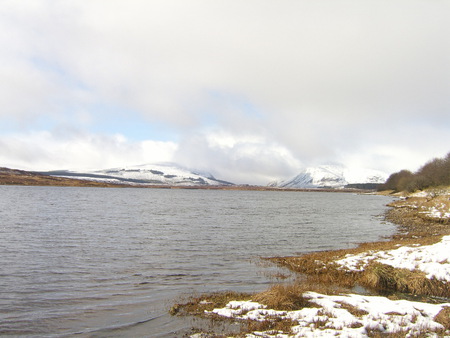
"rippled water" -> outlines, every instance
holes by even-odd
[[[121,189],[0,186],[0,335],[59,336],[70,335],[103,337],[120,336],[175,336],[188,326],[185,320],[167,315],[168,308],[178,297],[196,292],[228,290],[243,291],[259,291],[267,288],[270,281],[264,272],[265,268],[255,262],[255,258],[351,247],[360,242],[376,240],[395,231],[393,225],[382,222],[382,214],[389,199],[381,196],[359,195],[340,193],[322,193],[148,189]]]

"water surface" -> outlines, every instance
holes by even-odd
[[[394,231],[394,226],[383,222],[382,215],[390,198],[380,196],[317,192],[312,193],[265,191],[226,191],[163,189],[42,187],[0,186],[0,334],[36,336],[93,336],[97,337],[128,336],[171,337],[187,327],[187,321],[167,315],[168,307],[181,296],[197,292],[229,290],[250,292],[265,290],[271,281],[265,272],[266,268],[256,263],[256,257],[290,255],[314,251],[352,247],[363,241],[373,241]]]

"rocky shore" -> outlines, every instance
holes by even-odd
[[[450,336],[450,226],[450,188],[430,190],[408,195],[401,195],[392,203],[386,219],[398,225],[398,232],[387,241],[361,244],[358,248],[343,250],[313,253],[296,257],[276,257],[267,259],[298,273],[298,281],[291,285],[276,285],[264,292],[252,295],[224,294],[205,295],[190,299],[187,303],[175,305],[170,312],[175,315],[193,315],[210,318],[213,323],[225,320],[240,323],[240,332],[194,332],[191,337],[308,337],[331,336],[358,337],[385,337]]]

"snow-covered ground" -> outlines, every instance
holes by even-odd
[[[351,271],[363,271],[370,262],[374,261],[391,266],[395,268],[404,268],[412,271],[417,270],[424,272],[429,279],[433,278],[443,281],[450,282],[450,252],[449,248],[450,242],[450,236],[444,236],[440,242],[432,245],[402,246],[397,249],[385,251],[370,251],[354,255],[348,255],[344,258],[334,262],[339,265],[341,269]]]
[[[302,295],[316,306],[294,311],[280,311],[267,309],[265,305],[250,301],[233,301],[228,303],[225,308],[215,309],[210,312],[217,315],[236,319],[261,321],[272,320],[276,317],[293,320],[292,334],[285,334],[278,332],[254,332],[246,337],[329,337],[333,336],[348,337],[366,337],[372,332],[389,333],[404,332],[406,337],[427,333],[430,337],[434,331],[441,334],[445,327],[434,319],[444,307],[450,307],[450,303],[442,304],[433,304],[400,300],[391,300],[385,297],[356,295],[352,294],[333,296],[312,292],[307,292]]]
[[[443,221],[450,220],[450,190],[447,188],[443,188],[439,189],[432,189],[425,191],[421,191],[411,194],[399,201],[393,203],[394,208],[395,207],[409,208],[417,211],[421,215],[434,220],[441,220]]]
[[[391,300],[385,297],[350,294],[338,295],[326,295],[313,292],[307,292],[302,295],[316,306],[294,311],[280,311],[268,309],[265,305],[250,301],[230,301],[225,308],[215,309],[210,312],[220,316],[244,320],[253,320],[257,321],[272,320],[277,317],[284,319],[291,319],[295,323],[290,334],[278,332],[254,332],[246,337],[329,337],[333,336],[350,337],[369,337],[373,332],[388,333],[404,332],[406,337],[419,335],[434,336],[450,336],[450,331],[446,331],[443,325],[436,321],[437,314],[446,307],[450,307],[450,303],[440,304],[434,304],[401,300]],[[393,250],[383,251],[371,251],[355,255],[348,255],[344,258],[335,262],[343,269],[357,271],[362,271],[371,260],[398,268],[404,268],[423,271],[428,277],[440,280],[445,283],[450,282],[450,236],[444,236],[440,242],[430,245],[403,246]]]

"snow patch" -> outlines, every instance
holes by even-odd
[[[222,316],[245,320],[264,321],[276,317],[293,320],[296,324],[292,329],[293,335],[267,332],[255,332],[246,337],[307,337],[330,336],[359,337],[367,337],[372,330],[385,334],[398,332],[402,330],[410,336],[442,330],[445,328],[441,324],[434,321],[435,316],[446,306],[450,306],[450,304],[433,304],[400,300],[394,301],[385,297],[350,294],[331,296],[313,292],[307,292],[302,295],[318,307],[300,309],[295,311],[281,311],[266,309],[267,306],[250,301],[242,302],[230,302],[224,309],[216,309],[211,312]],[[358,310],[352,312],[351,308]]]
[[[377,170],[356,168],[348,168],[342,165],[323,165],[316,167],[309,167],[301,171],[299,174],[292,178],[278,183],[273,181],[269,185],[274,186],[293,188],[342,188],[349,184],[365,184],[370,183],[377,184],[384,183],[387,178],[386,174]]]
[[[374,261],[391,266],[395,268],[404,268],[412,271],[417,270],[424,272],[429,279],[434,278],[441,281],[450,282],[450,250],[448,250],[450,243],[450,236],[444,236],[440,242],[432,245],[416,246],[403,246],[393,250],[373,252],[367,252],[355,255],[348,255],[342,259],[334,262],[339,265],[341,269],[352,271],[363,271],[369,262]]]
[[[68,177],[69,178],[86,179],[94,181],[129,184],[140,185],[173,185],[190,186],[213,185],[232,185],[232,183],[216,179],[212,174],[195,170],[191,170],[174,164],[145,164],[147,165],[132,166],[115,168],[100,170],[93,170],[84,172],[64,171],[47,172],[48,175]]]

